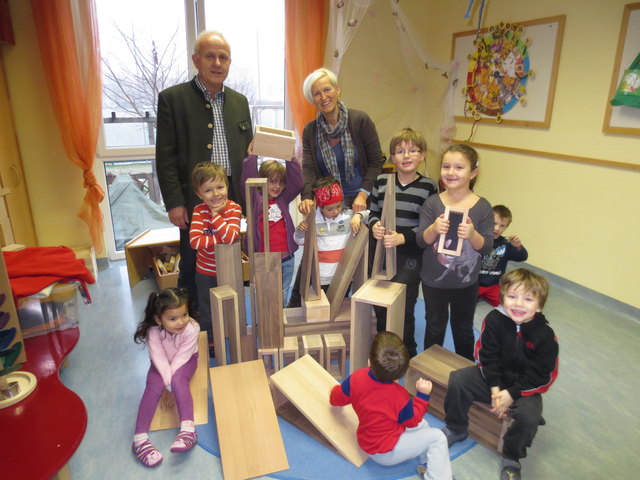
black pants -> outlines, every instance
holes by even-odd
[[[209,344],[214,341],[213,336],[212,320],[211,305],[209,289],[218,287],[217,276],[209,276],[196,272],[195,279],[199,294],[198,300],[199,310],[199,314],[198,321],[202,331],[206,331]]]
[[[490,387],[477,366],[472,366],[451,372],[444,404],[445,410],[445,421],[448,428],[454,432],[459,433],[467,430],[469,421],[468,413],[473,401],[491,404]],[[526,457],[526,449],[531,446],[537,431],[542,414],[542,398],[540,394],[517,398],[512,405],[509,413],[514,422],[504,435],[503,456],[515,460]]]
[[[198,312],[198,294],[195,276],[196,270],[196,251],[191,248],[189,241],[189,228],[180,230],[180,257],[178,281],[178,287],[187,289],[189,293],[191,301],[191,309],[193,313]]]
[[[407,255],[397,254],[396,258],[397,272],[391,281],[406,284],[405,311],[404,318],[403,341],[409,351],[411,358],[417,354],[417,344],[415,340],[415,318],[414,313],[415,307],[419,293],[421,260],[419,255]],[[377,332],[386,331],[386,307],[374,306],[374,310],[377,318]]]
[[[426,324],[424,342],[424,350],[435,344],[443,346],[450,309],[451,319],[451,327],[456,353],[473,361],[474,342],[473,321],[477,301],[478,289],[478,282],[468,287],[457,289],[446,289],[429,287],[423,283],[422,285],[426,311]]]

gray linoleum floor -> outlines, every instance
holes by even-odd
[[[565,479],[635,479],[640,477],[640,421],[638,403],[640,392],[640,318],[636,309],[612,308],[615,303],[596,294],[585,293],[579,288],[568,288],[564,281],[554,281],[545,312],[556,332],[560,345],[560,372],[556,383],[544,397],[544,414],[548,424],[540,429],[527,458],[523,459],[523,478],[528,480]],[[125,262],[119,261],[100,271],[98,283],[91,287],[93,304],[82,308],[80,342],[69,357],[68,365],[61,373],[62,380],[83,399],[88,411],[88,425],[84,440],[69,463],[73,480],[222,479],[221,461],[198,446],[185,454],[170,454],[168,449],[176,434],[172,430],[152,433],[152,440],[166,457],[158,469],[146,469],[131,454],[131,443],[138,403],[143,391],[148,364],[148,352],[132,342],[132,335],[144,308],[148,294],[156,287],[153,279],[145,279],[130,290]],[[453,462],[453,472],[458,480],[498,480],[499,457],[478,445]],[[490,308],[486,303],[479,303],[476,313],[476,328]]]

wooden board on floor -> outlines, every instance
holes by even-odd
[[[359,467],[368,459],[368,455],[358,447],[356,434],[358,419],[351,405],[343,407],[332,407],[329,402],[330,389],[339,383],[319,364],[310,355],[306,355],[272,375],[270,379],[272,383],[324,436],[348,461]]]
[[[207,336],[206,332],[200,332],[198,340],[198,349],[199,353],[196,370],[190,382],[190,389],[193,400],[194,412],[194,424],[199,425],[208,424],[208,378],[207,373],[209,357],[208,350]],[[180,427],[180,421],[178,415],[177,407],[166,408],[158,404],[149,430],[153,431]]]
[[[275,411],[263,362],[258,360],[213,368],[209,369],[215,411],[224,480],[248,479],[288,469],[289,465]]]

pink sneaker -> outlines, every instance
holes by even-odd
[[[170,451],[173,453],[177,453],[186,451],[192,448],[197,442],[197,436],[196,432],[181,431],[176,438],[176,439],[171,446]]]

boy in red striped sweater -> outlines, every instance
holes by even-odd
[[[203,202],[195,206],[190,224],[189,239],[191,248],[197,251],[196,262],[196,284],[198,293],[199,321],[202,330],[206,330],[210,346],[213,341],[210,299],[209,289],[217,286],[217,277],[215,251],[215,245],[219,243],[230,244],[236,241],[240,234],[241,207],[236,203],[228,199],[228,180],[224,168],[211,162],[202,162],[195,167],[192,174],[192,181],[195,193]]]
[[[358,444],[376,463],[387,466],[398,464],[410,459],[418,457],[418,472],[424,480],[452,480],[452,475],[446,436],[438,429],[431,428],[423,418],[427,410],[432,386],[430,381],[420,378],[416,383],[417,396],[412,400],[406,389],[395,381],[406,373],[409,365],[409,351],[399,336],[391,332],[383,331],[375,336],[370,347],[369,360],[370,367],[357,370],[340,384],[335,386],[330,393],[330,403],[334,406],[352,405],[359,419],[357,434]]]

